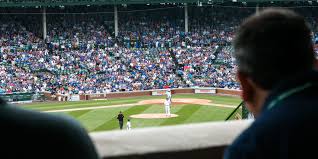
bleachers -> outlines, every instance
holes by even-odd
[[[233,49],[231,44],[235,30],[240,22],[255,11],[253,8],[237,6],[232,8],[219,6],[189,6],[189,32],[185,32],[184,26],[182,7],[175,5],[165,7],[159,6],[133,5],[129,7],[119,7],[119,35],[114,37],[113,17],[110,7],[104,6],[92,6],[88,8],[83,7],[51,8],[47,9],[47,39],[43,39],[41,32],[41,16],[37,14],[38,10],[27,9],[23,10],[34,14],[21,14],[16,10],[17,14],[0,15],[1,24],[0,37],[0,68],[7,76],[0,75],[0,92],[25,92],[46,91],[63,94],[71,93],[75,94],[82,93],[111,92],[138,90],[160,89],[168,87],[175,88],[194,86],[239,89],[239,85],[235,78],[235,61],[232,56]],[[315,32],[316,28],[315,16],[316,11],[312,9],[308,10],[295,8],[297,11],[306,16]],[[313,42],[318,41],[314,32]],[[16,76],[23,78],[21,82]]]

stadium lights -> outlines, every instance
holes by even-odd
[[[232,2],[237,2],[237,0],[232,0]]]

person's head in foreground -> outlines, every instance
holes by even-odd
[[[242,23],[237,32],[234,42],[234,55],[237,61],[238,67],[237,77],[240,82],[242,91],[242,97],[245,102],[248,109],[252,112],[256,119],[249,128],[242,133],[229,147],[225,152],[225,159],[256,158],[288,158],[295,155],[308,155],[308,147],[311,138],[317,138],[317,131],[311,127],[317,123],[318,103],[318,93],[317,89],[318,77],[317,73],[313,69],[315,59],[311,37],[311,32],[304,18],[292,11],[283,9],[266,9],[248,18]],[[303,151],[305,147],[307,150]]]
[[[95,146],[87,132],[78,122],[68,117],[61,115],[56,115],[47,113],[43,113],[35,111],[27,110],[20,106],[15,106],[7,103],[0,98],[0,123],[1,127],[0,138],[1,141],[0,146],[3,148],[0,150],[1,156],[0,158],[21,158],[44,159],[70,158],[83,159],[99,159]]]
[[[235,53],[234,54],[238,64],[238,71],[237,76],[240,82],[243,92],[242,96],[250,111],[257,117],[261,112],[263,103],[270,92],[279,84],[293,78],[298,75],[312,70],[314,63],[314,53],[311,38],[311,32],[306,23],[303,17],[289,10],[269,9],[264,11],[257,15],[251,16],[241,25],[236,35],[234,42]]]

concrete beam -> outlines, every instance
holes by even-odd
[[[43,8],[42,17],[42,21],[43,35],[43,40],[45,40],[47,36],[47,28],[46,13],[46,8]]]
[[[200,156],[200,159],[209,158],[213,157],[215,159],[222,158],[224,148],[228,145],[245,129],[252,123],[252,120],[236,120],[238,121],[218,122],[214,122],[198,124],[194,124],[160,127],[135,129],[128,131],[125,130],[121,131],[115,131],[92,133],[90,134],[95,144],[100,155],[104,158],[146,158],[158,158],[158,156],[172,158],[192,158],[196,156]]]
[[[184,18],[185,24],[185,32],[189,32],[188,19],[188,7],[186,3],[185,5],[184,10],[185,18],[184,16],[185,20]]]
[[[114,5],[114,23],[115,33],[115,37],[119,36],[118,35],[118,12],[117,7],[118,6]]]

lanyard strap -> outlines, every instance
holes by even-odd
[[[295,88],[289,90],[283,93],[277,97],[277,98],[270,102],[269,107],[268,105],[268,110],[269,110],[276,106],[278,102],[279,102],[289,97],[290,96],[302,91],[312,86],[312,83],[306,83],[306,84],[299,86]]]

